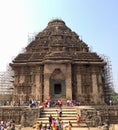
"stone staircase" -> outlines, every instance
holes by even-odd
[[[63,106],[62,109],[62,114],[63,112],[62,117],[59,118],[66,124],[68,124],[69,120],[71,122],[73,127],[78,127],[76,121],[77,112],[75,107],[71,107]],[[47,123],[48,124],[49,123],[48,119],[51,113],[52,117],[54,117],[55,119],[56,115],[56,110],[59,110],[59,107],[54,107],[56,108],[46,108],[42,111],[39,119],[38,120],[38,121],[43,123],[43,124]]]

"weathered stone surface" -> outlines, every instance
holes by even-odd
[[[0,107],[0,119],[4,121],[10,121],[14,120],[15,122],[15,124],[21,124],[23,126],[32,126],[36,119],[40,117],[40,112],[42,111],[42,107],[38,108],[31,108],[33,109],[26,107],[17,107],[3,106],[4,107]]]
[[[71,99],[75,99],[86,104],[93,104],[104,103],[104,86],[103,68],[106,63],[94,52],[89,51],[88,45],[80,39],[78,35],[69,28],[68,28],[63,20],[56,19],[49,22],[47,27],[43,31],[38,33],[33,41],[25,48],[27,50],[23,53],[20,53],[13,61],[11,65],[14,71],[15,76],[14,77],[14,100],[17,102],[22,100],[27,101],[30,99],[39,99],[42,101],[50,97],[55,100],[56,99],[64,99],[62,100]],[[103,78],[100,81],[100,75]]]

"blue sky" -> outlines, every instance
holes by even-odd
[[[88,45],[92,50],[100,54],[107,56],[111,62],[112,68],[112,73],[115,89],[118,93],[118,62],[117,57],[118,51],[117,47],[118,39],[118,0],[9,0],[0,0],[0,15],[1,19],[0,24],[0,41],[1,45],[0,50],[0,71],[5,71],[7,66],[13,59],[19,53],[27,46],[28,42],[28,34],[37,33],[43,30],[47,25],[50,20],[57,18],[64,20],[67,26],[77,33]]]

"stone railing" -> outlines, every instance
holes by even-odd
[[[104,105],[99,105],[97,106],[78,106],[77,109],[77,113],[81,115],[81,118],[82,122],[83,122],[90,126],[97,126],[102,124],[106,122],[106,120],[109,120],[109,123],[112,124],[118,124],[118,106],[116,105],[112,106]]]
[[[14,120],[16,124],[20,124],[25,127],[28,126],[32,126],[37,119],[38,118],[40,117],[40,112],[44,109],[41,107],[37,108],[33,108],[25,107],[26,106],[22,107],[17,107],[3,106],[4,107],[0,107],[0,119],[4,121],[9,121]]]

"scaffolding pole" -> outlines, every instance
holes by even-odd
[[[0,95],[8,94],[12,94],[13,93],[13,89],[10,88],[13,88],[13,81],[12,83],[13,79],[13,76],[12,78],[13,72],[12,70],[9,66],[7,70],[8,71],[2,72],[0,72]]]
[[[104,55],[101,55],[101,58],[106,62],[106,66],[105,64],[103,71],[103,76],[104,86],[103,91],[104,89],[105,102],[109,103],[109,102],[111,99],[111,97],[114,91],[113,78],[112,71],[112,67],[111,62],[109,57]]]

